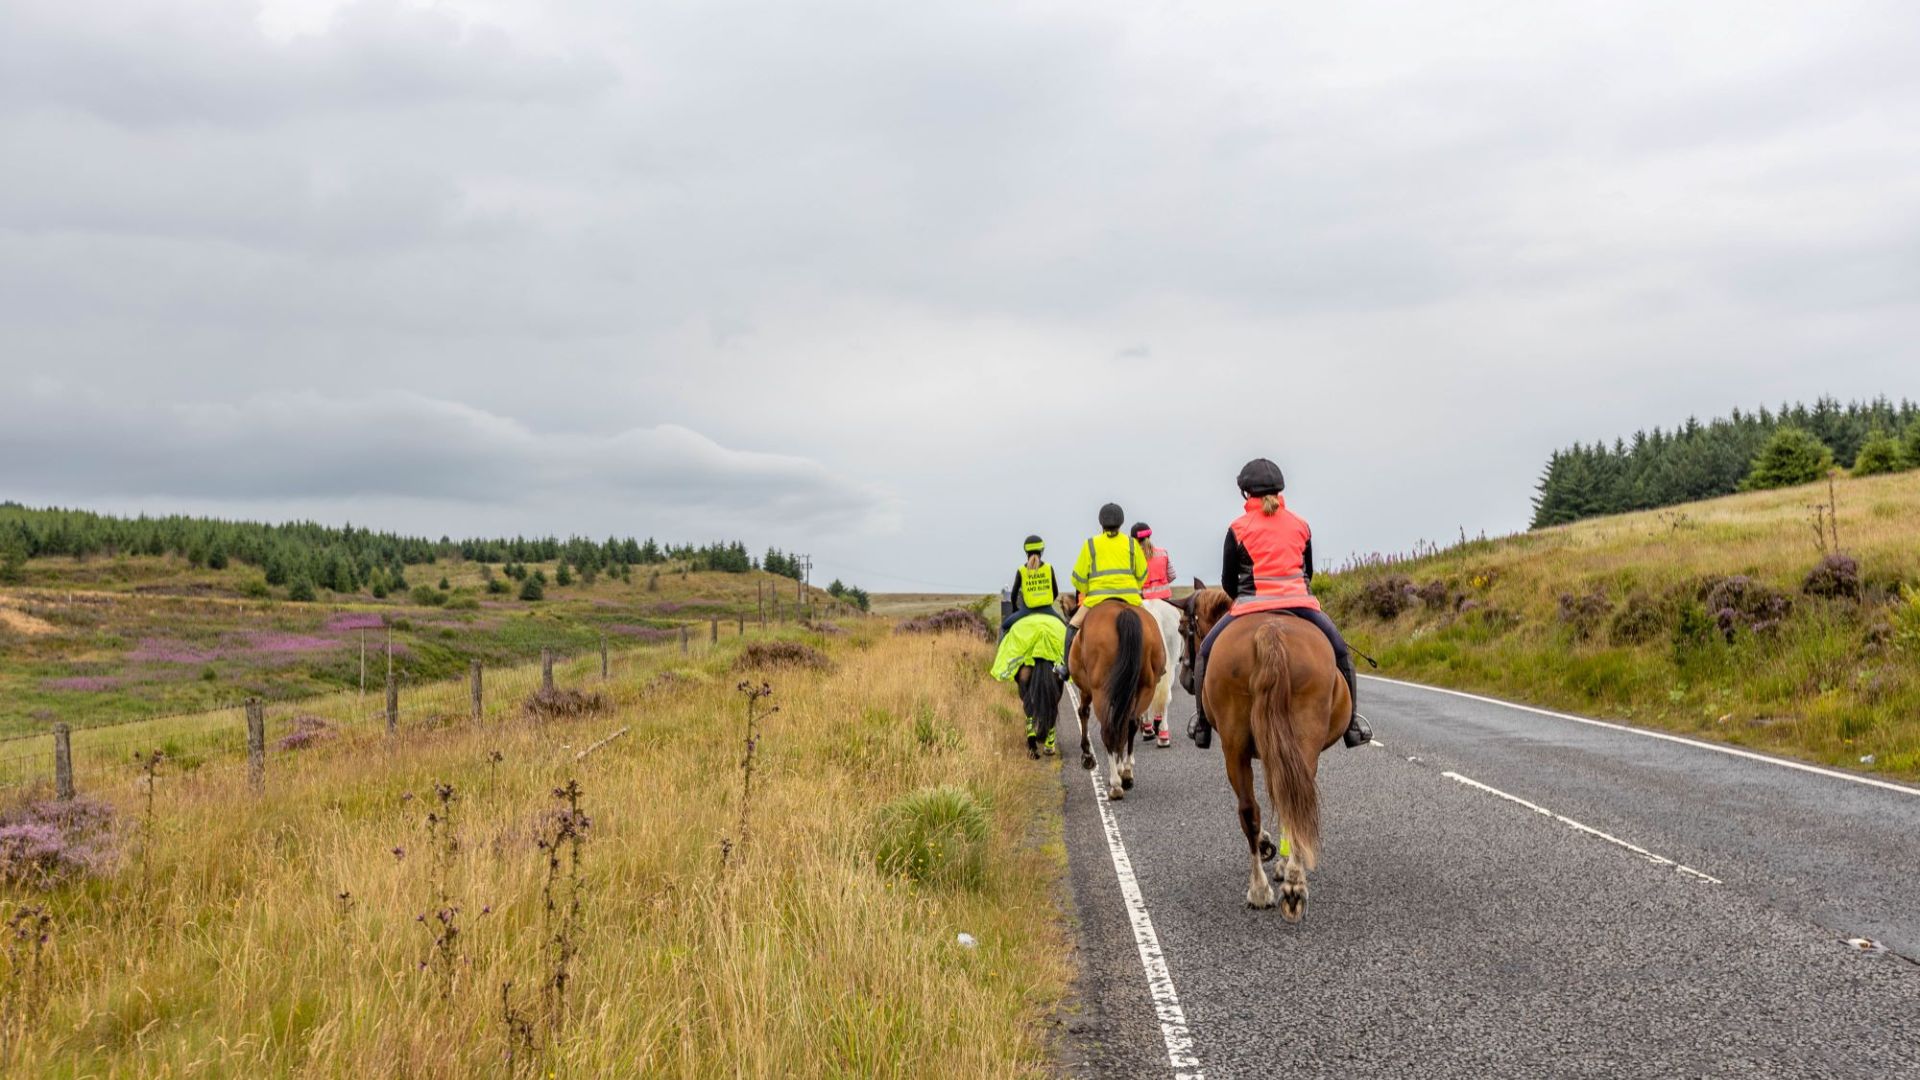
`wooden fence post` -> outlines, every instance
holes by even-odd
[[[552,693],[554,689],[553,668],[553,656],[550,648],[542,648],[542,693]]]
[[[473,720],[478,721],[483,718],[483,703],[482,662],[477,658],[470,661],[471,697],[471,713]]]
[[[70,726],[64,722],[57,722],[53,727],[56,797],[61,800],[72,800],[75,794],[73,777],[70,738]]]
[[[245,707],[249,764],[249,784],[256,793],[264,789],[265,749],[264,722],[264,704],[257,698],[249,698]]]
[[[740,614],[738,617],[737,636],[744,637],[744,614]]]
[[[718,621],[717,617],[713,617],[710,621],[710,644],[717,644],[718,638]]]
[[[389,667],[386,686],[386,716],[387,732],[389,736],[397,735],[397,728],[399,709],[399,698],[397,677]]]
[[[689,637],[688,628],[684,623],[680,627],[680,647],[683,655],[687,654],[689,650]]]
[[[601,676],[604,681],[610,677],[610,668],[608,648],[605,635],[601,634],[600,641]]]

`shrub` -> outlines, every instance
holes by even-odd
[[[798,668],[824,671],[832,666],[825,654],[795,641],[752,642],[735,661],[735,670],[742,671],[771,668]]]
[[[1609,627],[1609,640],[1616,645],[1639,645],[1655,640],[1666,626],[1667,616],[1660,603],[1646,594],[1637,592],[1632,594],[1614,616]]]
[[[1903,586],[1900,601],[1893,605],[1890,613],[1891,641],[1894,647],[1910,655],[1920,655],[1920,589]]]
[[[1904,469],[1920,469],[1920,418],[1909,423],[1903,434],[1901,441],[1901,464]]]
[[[539,601],[544,599],[544,588],[542,582],[535,578],[529,577],[524,580],[519,591],[519,599],[523,601]]]
[[[256,578],[245,582],[241,587],[241,593],[245,598],[261,600],[268,599],[272,596],[271,590],[264,578]]]
[[[317,598],[315,588],[311,580],[303,575],[293,581],[290,587],[288,596],[289,600],[299,602],[313,602]]]
[[[573,577],[566,563],[562,562],[558,567],[553,581],[557,586],[564,587],[570,586],[573,582]]]
[[[274,747],[277,751],[292,751],[305,749],[334,737],[335,732],[328,722],[317,716],[304,715],[294,718],[291,724],[292,730],[275,742]]]
[[[985,618],[975,611],[955,608],[901,621],[896,627],[897,632],[928,634],[937,634],[951,632],[963,633],[987,641],[994,641],[994,635]]]
[[[1809,483],[1825,475],[1832,465],[1832,452],[1818,437],[1805,429],[1790,425],[1779,426],[1754,458],[1748,475],[1740,484],[1741,490],[1763,490]]]
[[[450,610],[476,610],[480,607],[478,598],[467,592],[461,591],[448,596],[444,606]]]
[[[504,580],[497,578],[489,578],[486,583],[486,592],[491,595],[503,595],[509,592],[509,587]]]
[[[585,693],[576,690],[561,688],[548,689],[542,688],[529,695],[524,704],[524,711],[533,718],[547,721],[578,718],[598,713],[606,707],[606,701],[600,693]]]
[[[1851,474],[1857,477],[1897,472],[1903,467],[1901,443],[1882,428],[1876,427],[1870,431],[1857,452]]]
[[[0,884],[48,889],[76,877],[103,870],[110,859],[112,813],[108,805],[84,797],[67,800],[34,800],[0,811]]]
[[[437,606],[444,605],[447,598],[446,594],[426,585],[422,585],[411,590],[411,598],[414,603],[424,606]]]
[[[1441,611],[1451,611],[1456,605],[1458,599],[1445,580],[1436,579],[1416,588],[1416,593],[1423,606],[1430,610]]]
[[[1363,585],[1354,601],[1355,607],[1363,613],[1385,621],[1390,621],[1409,608],[1417,595],[1416,589],[1407,577],[1399,575],[1385,575],[1368,581]]]
[[[1713,579],[1701,597],[1705,607],[1712,616],[1722,636],[1731,644],[1737,632],[1743,629],[1753,633],[1768,633],[1776,630],[1792,611],[1792,597],[1744,575]]]
[[[1833,552],[1823,557],[1804,579],[1801,591],[1806,595],[1833,599],[1859,599],[1862,595],[1862,579],[1858,562],[1850,556]]]
[[[1560,622],[1571,630],[1576,640],[1585,641],[1591,637],[1612,610],[1612,604],[1603,591],[1598,590],[1583,596],[1563,593],[1558,600],[1558,617]]]
[[[922,885],[977,888],[984,883],[990,823],[986,810],[972,794],[960,787],[946,785],[912,792],[883,807],[876,819],[874,850],[876,864],[882,873],[906,877]]]

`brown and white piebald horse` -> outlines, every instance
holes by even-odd
[[[1095,762],[1086,738],[1090,713],[1097,713],[1104,747],[1109,759],[1108,799],[1120,800],[1133,785],[1133,747],[1139,724],[1166,663],[1166,646],[1137,607],[1115,599],[1090,607],[1074,638],[1068,665],[1077,694],[1076,707],[1081,729],[1082,768],[1091,770]]]
[[[1192,687],[1192,668],[1199,644],[1232,606],[1228,594],[1195,581],[1195,594],[1175,603],[1183,609],[1181,678],[1189,690],[1204,694],[1206,715],[1216,729],[1249,851],[1248,906],[1265,909],[1277,902],[1262,863],[1279,855],[1285,856],[1279,900],[1285,919],[1295,922],[1304,914],[1308,897],[1306,871],[1315,865],[1319,840],[1319,812],[1316,782],[1318,756],[1342,737],[1352,707],[1348,688],[1337,670],[1328,639],[1308,621],[1277,611],[1238,616],[1212,645],[1203,688]],[[1251,768],[1255,758],[1262,760],[1270,805],[1282,824],[1282,842],[1277,849],[1263,828]]]

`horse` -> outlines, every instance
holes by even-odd
[[[1141,708],[1153,692],[1158,674],[1166,668],[1165,647],[1158,633],[1146,633],[1146,618],[1135,606],[1116,600],[1089,607],[1069,654],[1069,671],[1078,696],[1076,709],[1081,729],[1082,768],[1091,770],[1095,762],[1086,738],[1090,712],[1098,710],[1103,743],[1109,759],[1108,799],[1119,801],[1133,785],[1133,743]]]
[[[1284,919],[1295,923],[1304,915],[1308,899],[1307,871],[1315,866],[1319,843],[1319,811],[1316,781],[1318,755],[1342,738],[1352,706],[1349,691],[1335,666],[1331,646],[1316,626],[1283,612],[1264,612],[1238,617],[1213,644],[1203,687],[1206,714],[1216,729],[1249,851],[1248,907],[1273,908],[1276,896],[1262,864],[1284,855],[1279,901]],[[1207,588],[1196,579],[1194,594],[1175,604],[1183,609],[1181,678],[1191,692],[1198,644],[1232,606],[1224,590]],[[1270,806],[1282,822],[1282,842],[1277,848],[1263,828],[1252,773],[1253,759],[1262,760]]]
[[[1028,723],[1027,746],[1031,758],[1038,759],[1043,751],[1050,756],[1056,753],[1052,737],[1065,684],[1053,662],[1041,660],[1020,669],[1015,677]]]
[[[1180,632],[1181,608],[1167,600],[1147,599],[1142,606],[1161,635],[1164,660],[1158,672],[1150,704],[1145,714],[1142,725],[1143,737],[1157,737],[1158,727],[1164,723],[1171,702],[1173,687],[1173,661]],[[1171,744],[1169,739],[1160,737],[1158,745],[1164,748]]]

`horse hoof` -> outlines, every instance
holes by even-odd
[[[1089,754],[1083,754],[1081,765],[1084,770],[1092,770],[1095,763],[1093,757]]]
[[[1041,757],[1039,750],[1031,741],[1028,746],[1029,755],[1031,759],[1037,760]]]
[[[1121,801],[1124,797],[1124,790],[1120,787],[1110,787],[1108,794],[1109,801]]]
[[[1258,848],[1261,862],[1269,862],[1275,859],[1278,853],[1277,847],[1268,835],[1263,833],[1260,838]]]
[[[1302,919],[1307,909],[1308,897],[1304,889],[1297,892],[1283,887],[1281,891],[1281,913],[1286,922],[1297,923]]]
[[[1275,906],[1275,899],[1270,889],[1264,896],[1250,893],[1246,900],[1247,908],[1255,910],[1266,910]]]
[[[1134,785],[1134,779],[1130,776],[1122,777],[1121,785],[1124,790],[1131,790]]]

